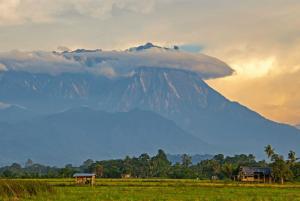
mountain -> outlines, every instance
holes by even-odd
[[[266,144],[272,144],[276,149],[282,153],[289,151],[289,149],[299,150],[298,144],[300,141],[300,132],[293,127],[268,120],[257,113],[235,102],[231,102],[206,84],[196,73],[184,70],[161,68],[140,68],[135,70],[135,72],[132,77],[117,81],[106,96],[99,104],[100,108],[110,111],[129,111],[135,108],[146,110],[153,111],[177,123],[180,127],[206,142],[219,148],[217,151],[233,154],[238,153],[254,153],[259,156],[263,156],[263,149]]]
[[[182,70],[174,70],[159,68],[138,68],[133,76],[117,86],[116,88],[112,88],[104,101],[102,109],[114,111],[129,111],[134,108],[153,111],[175,122],[182,128],[186,130],[208,143],[215,145],[220,148],[218,151],[232,154],[237,153],[254,153],[259,156],[263,155],[263,147],[267,144],[272,144],[276,149],[282,153],[286,153],[290,149],[299,150],[300,132],[291,126],[269,121],[257,113],[235,102],[230,101],[208,86],[196,73]]]
[[[44,74],[35,74],[27,72],[15,71],[4,72],[0,76],[0,101],[24,106],[35,112],[47,114],[85,105],[91,108],[112,113],[125,112],[130,112],[135,109],[157,113],[164,118],[172,121],[183,131],[192,135],[197,139],[214,147],[214,150],[200,146],[202,153],[222,153],[227,154],[252,153],[261,158],[264,154],[263,150],[265,145],[272,144],[278,152],[283,154],[291,150],[299,151],[300,131],[291,126],[270,121],[257,113],[235,102],[230,101],[206,84],[197,73],[191,71],[168,68],[140,67],[134,69],[129,75],[110,78],[104,76],[85,73],[64,73],[56,75]],[[174,153],[188,152],[189,146],[185,144],[185,149],[178,150],[174,149]],[[81,130],[81,124],[73,124],[75,130]],[[77,115],[70,115],[70,121],[76,121]],[[42,129],[40,133],[47,133],[47,129]],[[143,147],[135,146],[136,152]],[[163,131],[158,131],[158,135],[164,135]],[[148,118],[141,115],[141,119]],[[65,135],[73,135],[69,133]]]
[[[12,124],[4,123],[0,123],[0,131],[1,135],[0,148],[0,156],[2,163],[7,163],[17,161],[24,161],[27,157],[43,163],[64,165],[66,162],[79,164],[88,158],[98,159],[123,157],[126,155],[137,155],[143,153],[147,153],[154,154],[157,150],[161,148],[171,153],[178,152],[201,153],[205,150],[213,151],[212,147],[180,128],[173,122],[164,118],[159,115],[152,112],[133,110],[129,112],[123,112],[111,113],[95,110],[85,107],[80,107],[50,115],[47,115],[26,121]]]
[[[201,54],[182,53],[177,47],[171,48],[160,47],[151,43],[121,51],[104,51],[100,49],[92,50],[78,49],[74,51],[54,52],[14,52],[0,55],[0,62],[4,67],[0,73],[0,131],[1,161],[24,160],[32,156],[40,160],[64,162],[86,159],[90,156],[95,158],[110,157],[118,157],[134,153],[151,152],[155,149],[164,147],[171,154],[178,153],[225,154],[252,153],[260,158],[264,155],[263,150],[267,144],[271,144],[279,153],[284,154],[291,150],[299,151],[300,131],[294,127],[268,120],[259,114],[240,104],[229,100],[206,84],[204,80],[231,75],[234,71],[225,63],[216,58]]]
[[[4,108],[0,108],[0,122],[14,123],[30,119],[38,115],[38,114],[25,108],[21,106],[15,105],[10,105]]]
[[[178,50],[178,47],[176,46],[175,45],[173,49],[164,47],[162,47],[155,45],[150,42],[149,42],[147,43],[146,44],[135,47],[130,48],[126,51],[133,52],[135,52],[149,50],[154,50],[167,51]]]
[[[105,95],[109,89],[112,81],[104,76],[98,76],[87,73],[63,73],[58,75],[54,75],[43,73],[33,73],[22,71],[7,71],[9,72],[0,73],[0,101],[16,105],[20,105],[38,112],[53,113],[53,111],[58,111],[87,104],[92,106],[97,103],[99,99]]]
[[[204,160],[208,160],[213,158],[213,155],[205,154],[203,155],[197,154],[193,155],[191,155],[192,163],[192,164],[196,164]],[[178,163],[182,163],[182,155],[180,154],[167,154],[167,157],[169,161],[173,164]]]

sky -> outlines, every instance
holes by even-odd
[[[21,50],[25,51],[40,50],[73,49],[80,48],[93,49],[100,48],[106,50],[115,49],[119,50],[145,43],[149,41],[158,45],[170,47],[177,44],[186,51],[199,52],[218,58],[225,62],[236,71],[233,75],[222,78],[207,80],[208,84],[230,99],[241,103],[258,112],[264,116],[278,122],[293,124],[300,124],[300,11],[300,0],[294,0],[170,0],[0,0],[0,53],[12,50]]]

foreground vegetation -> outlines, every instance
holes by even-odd
[[[18,164],[14,164],[0,168],[0,178],[10,178],[0,180],[0,201],[18,200],[23,201],[98,201],[96,200],[115,201],[119,200],[126,201],[137,201],[143,200],[147,201],[168,200],[177,201],[181,200],[234,201],[296,201],[300,201],[300,183],[297,183],[300,177],[300,165],[294,151],[290,151],[286,161],[283,156],[278,155],[270,145],[265,147],[265,152],[270,160],[269,162],[263,161],[256,161],[254,155],[236,155],[232,157],[219,154],[210,159],[201,161],[197,164],[192,164],[190,156],[183,154],[181,163],[172,164],[167,158],[166,154],[163,150],[159,150],[156,156],[151,157],[147,154],[143,154],[138,157],[127,157],[122,160],[112,160],[98,161],[88,160],[78,167],[67,165],[63,168],[52,167],[34,164],[30,159],[24,167]],[[268,167],[272,169],[272,176],[277,183],[269,184],[250,183],[246,184],[232,181],[233,176],[238,174],[238,170],[242,166]],[[75,172],[94,172],[98,178],[95,186],[76,186],[71,178]],[[125,175],[131,179],[111,179],[114,178],[120,178]]]
[[[26,199],[41,195],[41,194],[54,193],[53,186],[52,186],[44,181],[28,180],[0,180],[0,200],[4,200],[19,199]]]
[[[31,197],[25,196],[20,197],[20,201],[100,201],[122,201],[158,201],[162,200],[167,201],[177,201],[186,200],[195,201],[199,200],[208,201],[263,201],[300,201],[300,183],[287,183],[283,185],[275,184],[244,184],[232,182],[223,182],[225,181],[212,182],[208,180],[174,179],[97,179],[97,185],[93,187],[87,186],[75,186],[72,179],[48,179],[46,180],[17,180],[17,182],[47,182],[53,186],[53,191],[46,193],[38,193]],[[1,201],[10,200],[6,199],[0,198]]]

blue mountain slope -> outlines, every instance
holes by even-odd
[[[184,152],[193,153],[204,153],[203,150],[214,151],[210,146],[178,127],[175,123],[160,116],[152,112],[147,112],[138,110],[134,110],[129,112],[113,113],[115,114],[90,109],[85,107],[80,107],[63,112],[47,116],[37,118],[29,121],[12,124],[0,124],[0,131],[1,135],[0,148],[1,157],[9,156],[10,160],[5,162],[20,161],[29,158],[45,163],[58,164],[62,165],[67,162],[79,163],[88,158],[98,159],[122,157],[126,155],[135,155],[146,152],[154,154],[160,147],[170,153]]]
[[[18,122],[30,119],[38,115],[38,114],[34,112],[22,107],[23,106],[12,105],[11,106],[4,108],[0,108],[0,122],[9,122],[11,123]]]
[[[300,131],[291,126],[277,123],[266,119],[257,113],[235,102],[231,102],[206,84],[196,73],[179,70],[148,68],[141,68],[136,70],[134,75],[126,80],[120,80],[114,86],[107,96],[100,103],[101,108],[112,111],[128,111],[134,108],[153,111],[158,113],[167,118],[175,121],[179,126],[205,141],[218,147],[218,151],[231,154],[238,153],[254,153],[259,156],[263,156],[263,149],[266,144],[272,144],[280,153],[285,153],[292,149],[300,151]]]
[[[10,71],[0,74],[0,101],[22,105],[31,110],[48,114],[83,105],[108,112],[129,112],[136,109],[153,112],[173,121],[186,133],[190,133],[195,137],[215,147],[213,152],[221,152],[225,154],[252,153],[259,156],[263,156],[263,147],[268,144],[272,144],[282,154],[292,150],[300,152],[300,131],[294,127],[270,121],[257,113],[235,102],[230,101],[206,84],[197,73],[184,70],[165,68],[142,67],[136,69],[129,75],[109,79],[103,76],[81,73],[66,73],[53,76],[48,74],[36,74]],[[48,130],[52,130],[46,124],[31,124],[36,125],[45,125],[45,130],[41,126],[39,131],[40,135],[51,135]],[[181,150],[174,148],[174,153],[187,152],[189,147],[185,144]],[[83,125],[74,123],[74,131],[81,130]],[[76,122],[77,115],[71,115],[69,122]],[[211,153],[211,149],[202,147],[201,151]],[[147,119],[148,117],[140,115],[139,119]],[[72,137],[72,131],[64,134]],[[105,153],[99,152],[99,156],[106,156]],[[144,145],[135,147],[141,150]],[[122,129],[126,130],[127,126],[123,125]],[[132,138],[129,134],[126,139]],[[63,140],[58,143],[65,143]],[[170,143],[174,140],[170,138]]]

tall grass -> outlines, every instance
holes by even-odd
[[[92,187],[88,185],[84,186],[77,186],[73,179],[39,179],[35,180],[27,179],[25,180],[0,180],[0,201],[90,201],[98,201],[102,200],[107,201],[191,201],[300,201],[300,183],[288,183],[283,185],[275,184],[244,184],[233,182],[214,181],[214,182],[202,180],[179,180],[157,179],[97,179],[96,185]]]
[[[0,180],[0,200],[4,200],[12,198],[18,199],[17,198],[29,197],[34,196],[43,193],[53,192],[53,187],[45,182],[30,180]]]

